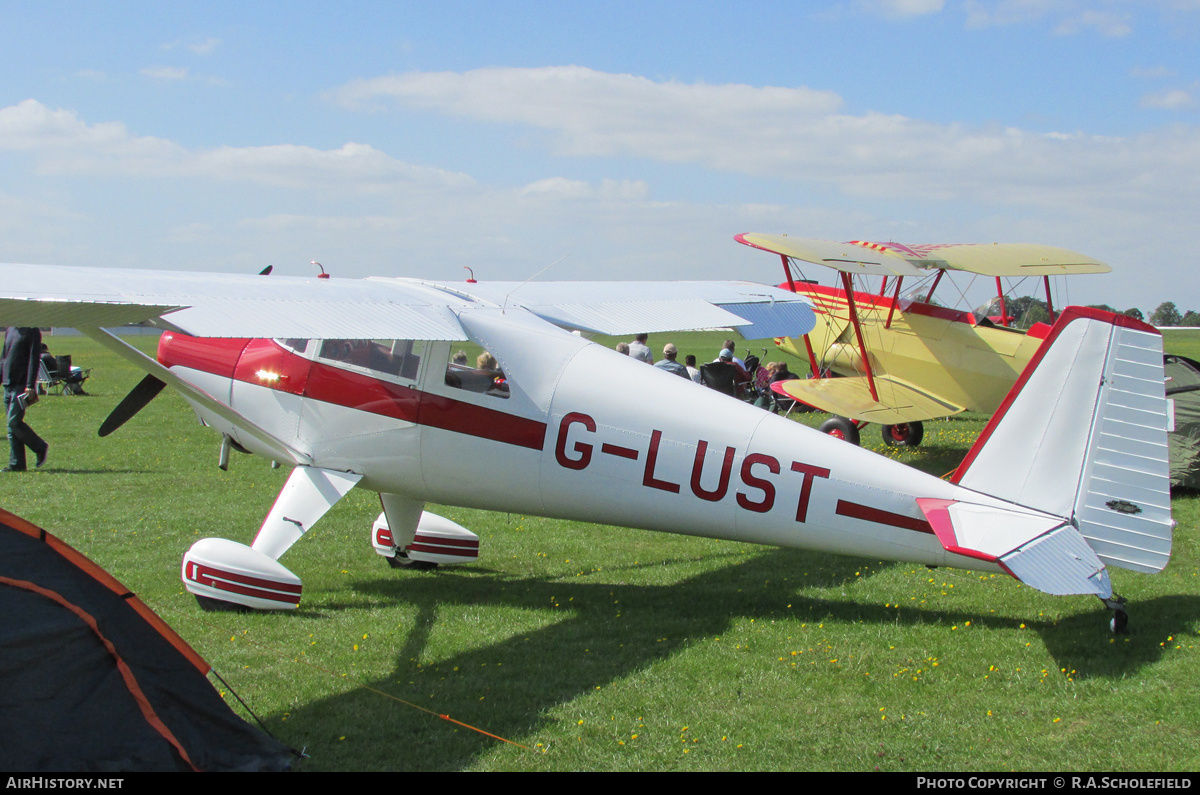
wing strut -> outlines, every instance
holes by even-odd
[[[1056,321],[1056,317],[1052,302],[1051,291],[1050,276],[1048,275],[1043,276],[1049,317],[1049,322],[1051,325]]]
[[[784,254],[780,254],[784,269],[788,285],[788,289],[793,293],[797,292],[796,286],[794,280],[791,270],[789,258]]]
[[[843,271],[841,275],[847,298],[850,317],[858,343],[872,400],[879,402],[873,374],[864,341],[854,299],[853,282],[850,274]]]
[[[897,277],[897,279],[892,299],[892,304],[889,310],[888,317],[885,325],[885,329],[889,329],[892,321],[896,306],[898,302],[900,291],[903,280],[903,276]]]

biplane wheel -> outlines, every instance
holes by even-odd
[[[882,426],[882,434],[883,440],[888,446],[909,447],[917,447],[923,439],[923,423],[918,421],[909,423],[902,423]]]
[[[824,422],[819,428],[820,432],[830,435],[856,445],[860,445],[860,433],[858,428],[850,419],[840,416],[833,416]]]

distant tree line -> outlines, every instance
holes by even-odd
[[[1123,314],[1131,315],[1139,319],[1145,320],[1151,325],[1163,327],[1200,327],[1200,313],[1190,309],[1185,313],[1181,313],[1173,302],[1168,301],[1160,304],[1148,318],[1144,318],[1138,310],[1126,310]],[[1109,311],[1118,311],[1105,304],[1091,306]]]
[[[1106,304],[1087,305],[1090,307],[1129,316],[1158,327],[1200,327],[1200,313],[1191,309],[1182,314],[1173,302],[1168,301],[1160,304],[1148,318],[1137,307],[1121,310]],[[1026,329],[1039,322],[1050,323],[1049,312],[1045,302],[1031,296],[1023,296],[1012,298],[1006,298],[1006,311],[1013,318],[1012,325],[1016,328]]]

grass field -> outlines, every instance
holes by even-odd
[[[1178,527],[1172,564],[1157,576],[1111,571],[1116,590],[1129,599],[1131,633],[1111,637],[1107,613],[1095,598],[1047,596],[1005,577],[451,508],[435,509],[481,535],[478,564],[426,573],[390,570],[369,546],[369,527],[380,507],[373,494],[353,492],[283,559],[305,581],[304,602],[294,614],[203,614],[179,582],[179,558],[197,538],[219,535],[248,543],[287,475],[259,459],[236,455],[227,474],[216,469],[219,436],[199,426],[181,399],[167,392],[116,434],[101,441],[95,429],[141,374],[84,338],[50,338],[52,349],[94,369],[86,397],[49,397],[30,411],[29,420],[52,444],[48,469],[0,479],[0,504],[66,540],[136,591],[200,652],[282,741],[307,752],[303,770],[1176,770],[1200,769],[1200,553],[1195,535],[1200,509],[1196,496],[1176,496]],[[983,417],[962,417],[928,424],[924,445],[901,459],[938,476],[953,468],[983,426]],[[675,335],[682,352],[712,358],[715,335]],[[1168,336],[1168,349],[1200,359],[1198,341]],[[879,448],[878,431],[870,428],[863,441]]]

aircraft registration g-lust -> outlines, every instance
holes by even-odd
[[[779,382],[772,387],[781,394],[835,415],[821,429],[857,443],[861,426],[873,421],[881,424],[883,440],[890,445],[917,446],[923,435],[923,421],[969,411],[993,414],[1051,329],[1046,323],[1037,323],[1026,332],[1012,328],[1002,278],[1041,279],[1051,322],[1055,313],[1050,287],[1050,276],[1107,273],[1112,268],[1083,254],[1052,246],[1025,244],[992,244],[908,245],[859,241],[841,242],[749,233],[734,236],[736,241],[781,256],[787,281],[779,287],[810,297],[820,318],[813,331],[801,339],[777,339],[778,347],[808,362],[814,378]],[[972,313],[935,304],[934,292],[949,271],[953,283],[956,272],[995,281],[995,292],[984,306]],[[842,287],[827,287],[795,277],[794,263],[815,263],[838,272]],[[867,287],[868,277],[881,277],[877,292]],[[841,378],[821,377],[833,373]]]
[[[203,422],[224,435],[223,452],[231,445],[294,468],[250,546],[227,539],[202,539],[185,552],[181,577],[202,603],[292,609],[301,601],[301,580],[278,559],[354,486],[379,493],[383,510],[371,533],[375,551],[395,562],[468,562],[478,556],[478,537],[423,507],[429,502],[1007,574],[1050,594],[1093,594],[1111,610],[1114,630],[1128,619],[1105,566],[1155,573],[1169,562],[1173,522],[1170,511],[1161,337],[1152,326],[1094,310],[1068,308],[951,480],[942,480],[621,355],[571,331],[617,334],[718,327],[738,328],[747,338],[801,335],[814,323],[806,299],[778,288],[731,282],[452,284],[399,278],[323,279],[0,265],[0,316],[7,325],[72,326],[150,373],[101,428],[109,433],[167,384],[181,392]],[[164,329],[155,359],[136,351],[105,328],[143,320]],[[472,340],[496,357],[495,371],[453,364],[450,351],[462,340]]]

